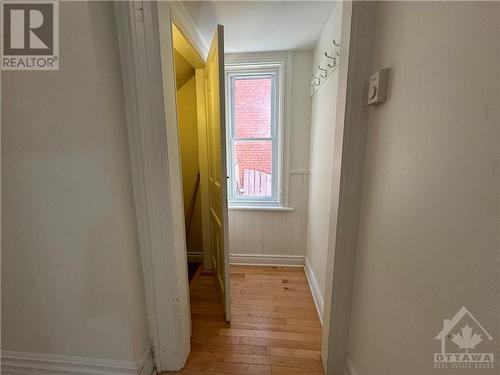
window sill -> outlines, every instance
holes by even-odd
[[[289,212],[294,210],[295,209],[291,207],[279,206],[266,206],[264,205],[260,206],[246,205],[248,206],[240,205],[234,205],[228,207],[229,210],[254,211],[274,211]]]

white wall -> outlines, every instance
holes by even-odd
[[[265,255],[304,256],[307,219],[308,176],[309,154],[309,143],[311,100],[309,94],[310,69],[313,53],[305,51],[294,51],[293,56],[293,79],[291,83],[291,120],[289,126],[290,158],[288,163],[289,183],[289,200],[288,205],[295,210],[289,212],[267,211],[229,210],[229,236],[230,254],[260,254]]]
[[[3,72],[2,77],[2,306],[2,350],[137,361],[149,344],[143,285],[131,184],[130,169],[119,56],[116,37],[113,8],[110,3],[60,2],[60,70],[48,72],[36,71]]]
[[[500,4],[496,3],[379,2],[376,21],[374,71],[380,67],[390,66],[388,102],[371,110],[368,126],[354,296],[353,300],[349,357],[358,375],[392,375],[450,374],[452,370],[433,369],[433,353],[440,350],[440,343],[433,339],[442,327],[443,319],[450,318],[465,304],[496,340],[491,344],[481,342],[478,351],[496,351],[496,370],[464,370],[467,374],[498,373],[500,328],[499,271],[500,267],[499,212],[499,90]]]
[[[307,228],[307,265],[309,276],[313,284],[313,288],[317,287],[315,296],[318,307],[322,313],[325,293],[325,280],[327,253],[329,236],[330,208],[332,189],[333,155],[337,95],[338,81],[338,69],[336,69],[324,81],[312,99],[312,104],[310,153],[310,169],[309,200]],[[315,74],[318,64],[325,66],[325,51],[331,51],[333,46],[332,41],[340,39],[341,12],[342,4],[337,4],[325,26],[315,47],[313,64],[310,69]]]

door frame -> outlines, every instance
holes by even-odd
[[[173,1],[169,2],[170,6],[170,11],[172,20],[176,25],[192,46],[198,53],[203,60],[206,61],[208,54],[209,46],[203,38],[200,33],[191,17],[187,11],[183,3],[179,1]]]
[[[369,109],[366,103],[368,88],[368,78],[372,68],[377,2],[347,1],[342,3],[341,42],[342,46],[339,69],[336,122],[333,151],[333,180],[331,194],[329,236],[326,269],[324,315],[321,355],[325,371],[329,375],[355,374],[348,357],[352,300],[355,278],[355,269],[358,241],[358,230],[361,200],[362,180],[364,168],[365,148]]]
[[[139,240],[139,248],[143,273],[149,331],[157,371],[178,370],[183,367],[190,352],[191,327],[184,218],[182,184],[177,125],[176,100],[171,23],[176,18],[176,23],[193,40],[192,36],[183,23],[183,17],[174,15],[172,4],[168,2],[131,1],[114,3],[117,34],[120,52],[132,178]]]

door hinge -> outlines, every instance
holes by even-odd
[[[134,1],[133,3],[134,9],[134,13],[135,21],[138,22],[144,22],[144,14],[143,1]]]

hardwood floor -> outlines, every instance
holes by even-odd
[[[191,353],[183,370],[176,372],[166,372],[162,374],[210,375],[223,374],[291,375],[315,375],[324,373],[320,357],[321,327],[307,281],[304,270],[298,267],[231,266],[232,319],[229,324],[224,321],[222,305],[219,301],[214,278],[210,273],[198,272],[191,284],[191,306],[192,324]]]

